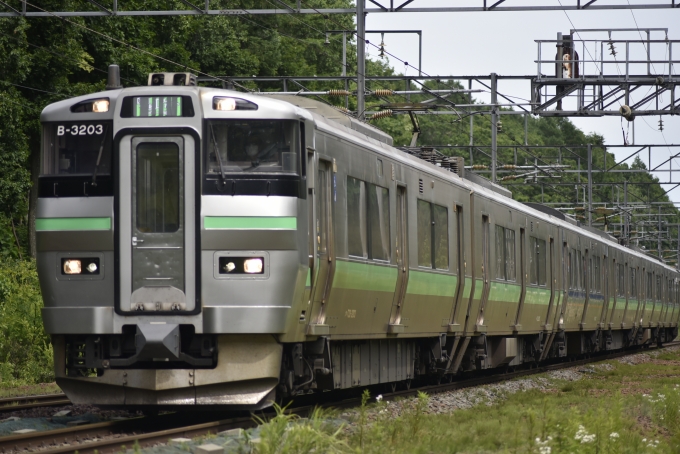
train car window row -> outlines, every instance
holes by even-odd
[[[547,281],[546,274],[546,241],[535,237],[530,237],[529,263],[530,275],[530,284],[534,285],[545,286]]]
[[[449,267],[448,224],[448,211],[446,207],[417,199],[417,226],[418,248],[418,266],[436,269],[447,270]]]
[[[496,225],[496,277],[498,280],[511,281],[516,281],[515,254],[515,231],[511,229]]]
[[[350,256],[386,261],[390,261],[390,236],[389,193],[388,189],[347,176],[347,230],[348,252]]]

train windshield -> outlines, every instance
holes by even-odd
[[[207,149],[206,166],[207,175],[213,175],[241,173],[275,173],[298,174],[299,139],[298,128],[296,121],[276,120],[212,120],[207,122],[206,134],[204,140]]]
[[[43,130],[43,159],[41,175],[92,175],[95,171],[97,175],[109,175],[111,171],[112,121],[83,121],[79,122],[45,123]]]

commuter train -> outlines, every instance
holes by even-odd
[[[43,320],[53,344],[56,381],[73,403],[136,408],[262,408],[286,396],[381,384],[387,387],[408,386],[412,380],[439,380],[470,371],[501,368],[673,340],[678,335],[678,271],[636,250],[621,246],[609,234],[582,226],[548,207],[516,202],[505,189],[472,174],[465,176],[463,166],[429,162],[392,146],[392,137],[323,103],[301,97],[250,93],[197,86],[192,74],[162,73],[149,75],[149,86],[122,88],[112,66],[106,91],[53,103],[42,111],[42,153],[36,221],[37,263],[44,304]]]

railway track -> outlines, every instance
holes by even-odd
[[[0,399],[0,413],[10,412],[41,407],[58,406],[68,405],[72,403],[70,401],[63,392],[58,394],[53,394],[29,396],[6,398]]]
[[[160,416],[155,418],[137,418],[119,421],[107,422],[51,431],[33,433],[0,438],[0,453],[22,452],[26,450],[52,454],[69,453],[77,451],[81,454],[114,453],[126,448],[131,448],[137,442],[142,449],[160,443],[165,443],[174,438],[191,438],[238,428],[250,428],[256,425],[250,415],[217,420],[203,421],[186,426],[186,414]],[[642,349],[594,355],[588,358],[552,364],[500,374],[474,377],[445,383],[433,384],[381,394],[385,400],[414,396],[420,391],[432,394],[501,382],[525,376],[587,364],[592,362],[608,360],[647,351]],[[291,412],[304,415],[316,406],[340,408],[354,407],[360,404],[362,398],[358,396],[338,401],[330,401],[307,403],[291,408]],[[680,341],[666,344],[663,348],[680,345]],[[302,396],[301,401],[309,400]]]

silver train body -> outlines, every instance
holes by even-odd
[[[43,110],[43,152],[36,223],[39,275],[44,302],[43,319],[54,344],[56,381],[73,402],[108,406],[205,408],[209,407],[262,408],[278,397],[316,391],[400,382],[670,340],[678,334],[678,271],[621,245],[607,235],[579,227],[558,213],[514,202],[504,190],[486,182],[469,180],[396,149],[388,135],[318,102],[290,97],[258,95],[203,87],[170,85],[116,89],[54,103]]]

